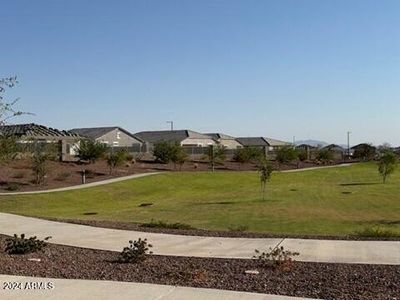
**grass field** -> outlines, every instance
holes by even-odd
[[[400,234],[400,172],[395,173],[386,184],[382,184],[374,163],[366,163],[347,167],[316,170],[293,173],[274,173],[271,180],[267,185],[266,201],[262,200],[258,175],[254,172],[190,172],[162,174],[88,189],[48,194],[9,196],[0,196],[0,211],[35,216],[77,219],[115,220],[126,222],[148,222],[152,220],[187,223],[197,228],[220,230],[227,230],[241,226],[248,227],[247,231],[296,234],[325,235],[344,235],[375,226]],[[143,203],[153,203],[152,206],[139,207]],[[96,212],[96,215],[83,215],[89,212]]]

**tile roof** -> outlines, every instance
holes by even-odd
[[[270,138],[262,137],[240,137],[236,139],[239,143],[240,143],[245,146],[283,146],[290,145],[290,143]]]
[[[31,123],[29,124],[24,124],[6,125],[0,126],[0,135],[4,135],[21,137],[34,138],[62,138],[64,137],[79,138],[78,134],[63,130],[59,130],[54,128],[48,127],[41,125]]]
[[[216,140],[221,139],[231,139],[229,140],[235,139],[235,137],[222,133],[204,133],[204,135],[206,135]]]
[[[136,136],[143,140],[147,142],[154,143],[164,141],[171,142],[176,141],[181,142],[187,138],[200,139],[210,139],[210,137],[206,135],[194,131],[188,130],[165,130],[163,131],[144,131],[135,133],[135,137]]]
[[[87,138],[96,139],[116,129],[117,129],[134,138],[138,139],[138,138],[128,131],[120,127],[116,126],[113,126],[109,127],[102,127],[82,128],[75,128],[68,131],[71,132]]]

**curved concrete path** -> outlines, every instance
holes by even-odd
[[[354,241],[332,240],[293,239],[263,238],[233,238],[189,236],[144,232],[110,229],[58,222],[4,213],[0,213],[0,233],[7,235],[19,234],[24,233],[29,236],[35,235],[41,238],[52,236],[51,243],[96,249],[116,251],[121,251],[123,247],[127,245],[129,240],[133,240],[146,237],[153,246],[152,250],[154,254],[178,256],[212,257],[223,258],[238,258],[251,259],[255,249],[264,250],[281,245],[287,250],[301,252],[295,260],[313,262],[350,263],[377,264],[391,264],[400,265],[400,241]]]
[[[15,195],[34,194],[51,193],[56,192],[60,192],[72,190],[82,189],[94,187],[108,184],[127,180],[132,179],[143,177],[165,173],[163,172],[153,172],[149,173],[143,173],[126,176],[115,178],[99,181],[83,184],[66,187],[46,190],[29,191],[23,192],[18,192],[0,193],[0,196],[5,195]]]
[[[236,299],[247,300],[300,300],[305,298],[290,297],[265,294],[233,291],[213,289],[184,287],[165,285],[111,281],[89,280],[59,279],[5,275],[0,275],[0,282],[2,289],[4,282],[15,282],[23,285],[37,282],[46,284],[52,283],[55,288],[47,290],[0,290],[0,299],[5,300],[33,300],[52,299],[75,300],[79,299],[86,300],[112,300],[116,299],[121,300],[130,300],[134,299],[147,300],[201,300],[205,299],[210,300],[232,300]]]
[[[301,172],[305,171],[316,170],[332,168],[348,167],[355,164],[356,163],[342,163],[342,164],[326,166],[310,167],[307,168],[293,169],[281,171],[279,172],[283,173],[288,173]]]

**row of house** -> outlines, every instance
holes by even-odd
[[[237,149],[245,147],[254,147],[262,149],[266,155],[273,156],[277,149],[293,144],[283,141],[265,137],[235,137],[222,133],[201,133],[189,130],[140,131],[142,132],[132,133],[125,129],[117,126],[109,127],[79,128],[68,130],[61,130],[32,123],[28,124],[6,125],[0,127],[0,135],[13,136],[17,138],[19,143],[29,143],[33,141],[37,141],[45,143],[60,143],[61,157],[64,161],[72,160],[76,152],[77,143],[82,139],[91,139],[105,144],[114,148],[125,148],[134,153],[151,153],[156,143],[161,142],[177,142],[186,149],[188,153],[193,155],[200,154],[204,154],[208,147],[214,145],[220,145],[232,153]],[[335,144],[322,147],[332,152],[335,160],[340,160],[350,155],[365,143],[347,149]],[[299,149],[306,150],[308,159],[314,159],[317,152],[318,148],[305,144],[295,146]]]
[[[177,142],[186,149],[191,154],[203,154],[205,149],[212,145],[220,145],[229,150],[233,150],[245,147],[253,147],[262,148],[266,154],[270,154],[274,152],[279,148],[290,144],[290,143],[274,139],[263,137],[235,137],[221,133],[201,133],[189,130],[140,131],[142,132],[132,133],[118,126],[110,127],[77,128],[66,131],[35,124],[20,124],[16,125],[10,125],[0,126],[0,135],[12,135],[17,137],[20,143],[28,143],[34,141],[49,143],[57,142],[61,144],[62,154],[62,160],[68,160],[74,156],[77,144],[80,139],[86,138],[98,141],[111,147],[120,148],[126,148],[131,152],[150,153],[153,149],[154,145],[159,142]]]

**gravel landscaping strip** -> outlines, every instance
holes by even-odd
[[[400,292],[400,266],[314,263],[294,262],[290,270],[278,270],[268,267],[260,267],[257,260],[225,259],[212,259],[150,255],[147,260],[138,264],[123,264],[114,262],[118,256],[116,252],[87,249],[50,244],[41,252],[24,255],[8,255],[4,251],[0,252],[0,274],[76,279],[107,280],[150,283],[210,288],[265,293],[282,295],[329,299],[398,299]],[[4,249],[6,236],[0,234],[0,247]]]
[[[366,237],[353,235],[341,236],[330,236],[308,235],[299,235],[281,234],[263,233],[240,231],[218,231],[199,229],[176,229],[162,228],[146,227],[138,223],[119,222],[113,221],[91,220],[78,220],[54,218],[48,218],[38,217],[47,220],[63,222],[105,228],[106,228],[137,231],[159,233],[184,235],[195,236],[227,237],[258,238],[287,238],[310,239],[337,240],[365,240],[400,241],[400,237]]]

